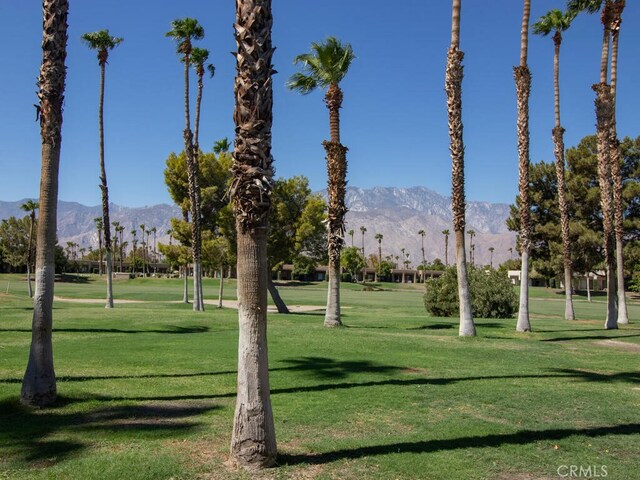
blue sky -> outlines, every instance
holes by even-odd
[[[307,175],[315,191],[326,187],[326,173],[322,140],[328,138],[328,116],[321,91],[305,96],[286,90],[284,83],[295,70],[291,60],[297,54],[308,51],[310,43],[332,35],[352,44],[357,57],[343,84],[342,141],[349,149],[349,184],[357,187],[423,185],[449,196],[451,172],[444,88],[444,64],[450,37],[450,0],[323,0],[273,0],[275,47],[273,153],[278,176]],[[169,153],[182,149],[183,107],[183,77],[172,40],[164,37],[172,19],[188,16],[198,18],[207,33],[200,46],[210,49],[217,76],[205,83],[200,144],[206,151],[221,137],[233,138],[233,82],[235,71],[233,24],[235,12],[233,0],[110,0],[71,0],[69,21],[68,68],[60,175],[60,199],[96,206],[101,200],[98,186],[97,110],[99,71],[95,54],[80,42],[80,34],[105,28],[126,40],[109,57],[105,102],[106,162],[111,201],[120,205],[140,206],[171,202],[163,182],[164,163]],[[512,68],[518,61],[522,2],[517,0],[469,1],[462,4],[461,47],[465,54],[463,113],[466,150],[466,187],[468,199],[512,203],[517,190],[516,107]],[[35,116],[35,84],[41,59],[41,1],[0,2],[0,17],[5,19],[0,50],[4,74],[0,94],[0,200],[15,200],[38,195],[40,168],[40,138]],[[566,146],[571,146],[595,130],[592,84],[597,81],[601,39],[599,16],[580,16],[564,37],[561,64],[561,103]],[[551,129],[553,125],[552,57],[553,40],[531,36],[529,64],[534,78],[531,102],[531,161],[552,160]],[[639,136],[640,101],[634,86],[640,76],[640,4],[628,1],[622,28],[619,65],[618,135]],[[532,21],[552,8],[564,8],[564,0],[533,0]]]

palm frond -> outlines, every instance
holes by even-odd
[[[301,93],[306,95],[312,91],[316,88],[318,83],[312,76],[304,75],[303,73],[297,72],[291,76],[286,84],[287,88],[291,90],[295,90]]]

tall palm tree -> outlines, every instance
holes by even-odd
[[[445,240],[445,265],[448,266],[448,243],[450,232],[448,229],[446,229],[441,232],[444,236]]]
[[[112,224],[114,228],[114,245],[113,249],[114,253],[114,265],[117,256],[120,251],[119,244],[119,237],[118,233],[120,226],[120,222],[116,221],[113,221]]]
[[[139,228],[141,231],[141,241],[142,251],[141,255],[142,259],[142,276],[146,278],[146,251],[145,232],[146,226],[145,224],[141,224],[140,223]]]
[[[40,215],[37,229],[34,308],[33,313],[31,342],[28,362],[23,379],[21,393],[21,403],[41,407],[53,404],[57,397],[57,390],[53,359],[52,336],[56,233],[57,221],[58,177],[61,142],[62,112],[64,97],[66,71],[65,62],[66,56],[68,0],[43,0],[43,39],[42,43],[43,55],[38,83],[42,148],[42,162],[39,203]]]
[[[211,78],[213,78],[215,71],[215,67],[211,64],[207,64],[209,53],[208,49],[193,47],[190,60],[195,69],[198,80],[198,87],[196,103],[196,111],[194,124],[193,163],[195,171],[195,178],[199,180],[199,134],[201,107],[204,81],[203,80],[205,71],[208,71]],[[203,291],[201,263],[199,274],[200,278],[198,282],[200,290],[198,294],[201,304],[199,310],[204,310],[204,298]],[[196,188],[196,203],[198,206],[198,210],[200,210],[201,200],[201,195],[200,188]]]
[[[592,87],[596,94],[595,106],[596,112],[596,131],[598,146],[598,182],[600,186],[600,204],[602,208],[602,223],[603,229],[605,262],[607,273],[607,313],[604,324],[606,329],[618,329],[618,302],[616,276],[616,255],[615,251],[616,241],[615,222],[614,194],[616,189],[612,185],[612,177],[614,158],[619,162],[618,151],[618,143],[615,131],[615,102],[614,91],[607,83],[608,60],[611,47],[611,33],[614,16],[614,0],[570,0],[568,4],[569,10],[574,12],[585,11],[592,13],[596,12],[602,8],[601,19],[603,28],[602,49],[600,60],[600,81]]]
[[[383,234],[379,233],[377,233],[374,237],[378,242],[378,268],[376,274],[377,275],[381,275],[382,273],[382,258],[381,247],[381,243],[383,239]]]
[[[473,267],[475,263],[474,254],[474,246],[473,239],[476,234],[475,230],[471,229],[469,229],[468,234],[470,238],[470,262]]]
[[[341,326],[340,311],[340,255],[344,240],[344,218],[347,211],[345,204],[347,162],[346,157],[347,148],[341,144],[339,110],[342,104],[343,94],[339,84],[345,76],[355,56],[350,44],[343,44],[334,37],[328,37],[324,43],[312,43],[311,48],[312,52],[296,56],[294,62],[302,67],[302,71],[291,76],[287,85],[291,89],[307,94],[319,87],[326,88],[325,103],[329,111],[330,141],[323,141],[327,156],[329,206],[328,207],[328,250],[329,262],[328,269],[329,281],[326,311],[324,325],[330,327]]]
[[[456,249],[457,276],[460,318],[459,336],[476,336],[475,325],[473,321],[467,271],[465,241],[465,212],[466,206],[464,184],[464,152],[462,110],[462,89],[463,69],[462,62],[464,54],[460,49],[460,26],[461,0],[452,0],[452,9],[451,43],[448,50],[445,81],[450,141],[450,149],[452,160],[452,195],[453,221]],[[445,236],[448,240],[448,229]]]
[[[202,291],[201,283],[202,279],[200,215],[199,192],[199,184],[197,172],[196,150],[194,144],[194,139],[190,124],[189,91],[189,68],[191,64],[191,56],[193,48],[192,41],[202,39],[204,35],[204,30],[197,20],[189,17],[181,19],[177,19],[172,22],[172,29],[166,33],[166,37],[172,37],[177,43],[177,53],[181,56],[181,60],[184,64],[184,92],[185,126],[183,133],[187,163],[189,194],[192,220],[192,254],[194,266],[194,288],[193,311],[204,311],[204,303],[201,295]]]
[[[418,231],[418,233],[421,237],[421,242],[422,264],[422,280],[424,284],[426,278],[425,275],[425,268],[426,262],[424,244],[424,239],[426,232],[422,229]]]
[[[30,219],[30,225],[28,241],[27,256],[27,268],[28,290],[29,297],[32,298],[33,294],[31,280],[32,252],[33,236],[33,230],[35,225],[36,219],[36,215],[35,211],[39,208],[38,202],[33,200],[29,200],[19,206],[22,210],[29,213]]]
[[[552,130],[552,136],[554,143],[554,151],[556,162],[556,172],[562,237],[565,293],[565,320],[575,320],[572,296],[572,288],[573,268],[571,256],[570,243],[569,217],[566,196],[565,165],[563,136],[565,131],[560,122],[559,60],[562,37],[562,32],[568,29],[575,15],[570,12],[564,13],[559,10],[553,9],[543,16],[532,27],[535,34],[544,36],[549,35],[553,30],[554,52],[554,100],[555,124]]]
[[[100,276],[103,272],[103,252],[102,243],[103,237],[102,233],[104,228],[104,222],[103,217],[97,217],[93,219],[98,231],[98,237],[99,259],[99,265],[98,272]]]
[[[490,268],[493,269],[493,254],[495,250],[495,248],[493,247],[489,247],[490,257]]]
[[[521,27],[520,56],[520,64],[514,68],[514,77],[516,86],[517,106],[517,128],[519,165],[520,227],[521,258],[522,262],[518,320],[517,321],[516,330],[521,332],[532,331],[529,316],[529,256],[531,245],[531,223],[529,189],[529,100],[531,85],[531,75],[527,64],[528,50],[528,36],[530,12],[530,0],[524,0],[524,6]]]
[[[135,229],[131,231],[132,238],[133,236],[132,243],[132,261],[131,265],[132,269],[132,273],[136,274],[136,254],[137,240],[136,235],[137,237],[137,232]]]
[[[123,241],[123,237],[124,227],[125,226],[121,225],[119,226],[118,227],[118,232],[120,240],[119,264],[119,271],[122,272],[123,270],[123,261],[125,245],[126,242]]]
[[[365,234],[367,231],[366,227],[362,226],[361,225],[360,229],[362,236],[362,245],[361,249],[362,257],[364,261],[364,266],[362,271],[363,273],[363,282],[365,282],[366,278],[366,259],[364,246],[364,242]]]
[[[354,235],[355,231],[352,229],[351,228],[348,232],[348,233],[351,237],[351,245],[353,248],[354,244]]]
[[[236,218],[237,244],[239,342],[237,398],[230,452],[236,463],[252,468],[260,468],[275,465],[276,453],[275,429],[270,399],[266,328],[267,322],[267,289],[268,265],[266,249],[271,192],[273,185],[273,173],[271,149],[273,49],[271,41],[272,17],[270,0],[236,0],[235,36],[238,48],[236,55],[237,71],[235,82],[235,102],[234,120],[236,127],[233,173],[234,177],[231,190]]]
[[[83,34],[81,39],[89,48],[98,52],[97,56],[100,69],[100,82],[98,115],[99,127],[100,182],[100,186],[102,195],[102,212],[104,227],[107,284],[106,303],[105,308],[113,308],[112,271],[111,246],[111,224],[109,220],[109,205],[108,190],[104,154],[104,127],[103,116],[105,72],[110,50],[118,46],[123,40],[123,38],[111,36],[108,30],[102,30]]]
[[[603,129],[608,131],[607,137],[598,141],[599,172],[601,191],[601,203],[603,210],[604,241],[607,270],[607,287],[608,305],[605,329],[616,328],[614,324],[627,324],[628,318],[624,281],[623,228],[624,214],[623,185],[620,167],[619,142],[617,137],[616,116],[615,111],[618,64],[619,33],[622,20],[622,14],[626,4],[625,0],[570,0],[568,4],[569,9],[575,12],[586,11],[592,14],[602,9],[601,18],[603,26],[603,36],[600,71],[600,84],[592,86],[597,93],[596,110],[598,136]],[[607,82],[608,57],[611,52],[611,71],[610,86]],[[616,271],[617,283],[614,282],[614,267]]]
[[[154,227],[152,227],[150,231],[153,235],[154,236],[153,249],[154,269],[154,275],[157,271],[157,229],[154,225]]]

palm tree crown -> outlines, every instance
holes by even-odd
[[[287,87],[292,90],[296,90],[303,94],[308,94],[318,87],[325,88],[333,84],[338,84],[345,76],[352,62],[355,58],[351,45],[347,43],[343,45],[339,40],[330,35],[323,44],[314,42],[310,45],[313,52],[299,55],[294,58],[294,64],[302,66],[302,72],[298,72],[292,75],[287,83]]]
[[[206,49],[197,47],[193,47],[191,51],[190,58],[190,64],[195,67],[196,73],[199,77],[204,77],[205,70],[209,72],[211,79],[215,74],[215,66],[212,64],[207,64],[205,68],[205,65],[209,56],[209,51]]]
[[[196,19],[185,17],[187,18],[173,20],[171,24],[171,30],[164,35],[173,38],[177,43],[177,53],[189,56],[192,52],[192,40],[201,40],[204,36],[204,28],[200,25]]]
[[[562,32],[567,30],[570,26],[572,21],[576,16],[576,12],[570,10],[564,13],[556,8],[548,12],[539,19],[536,23],[532,25],[532,30],[534,34],[546,36],[552,32]]]
[[[81,40],[91,49],[98,51],[98,59],[101,66],[107,63],[108,56],[108,51],[118,46],[124,39],[120,37],[115,37],[110,35],[107,29],[94,32],[86,33],[81,36]]]

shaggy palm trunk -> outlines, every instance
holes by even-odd
[[[447,266],[449,265],[448,258],[448,235],[445,235],[445,265]]]
[[[463,70],[462,61],[465,54],[459,50],[459,33],[461,0],[454,0],[452,12],[452,32],[451,45],[448,51],[446,68],[445,83],[452,164],[452,199],[453,217],[456,246],[457,277],[460,319],[459,336],[476,336],[475,324],[473,320],[467,272],[465,242],[465,208],[466,210],[464,183],[464,152],[462,110],[462,88]]]
[[[223,300],[224,282],[224,269],[222,266],[220,269],[220,282],[219,286],[218,303],[217,308],[221,309],[223,307],[223,303],[222,298]]]
[[[514,77],[516,85],[517,107],[518,112],[517,119],[518,152],[519,160],[520,230],[521,256],[522,260],[520,280],[521,279],[519,309],[516,330],[521,332],[532,331],[529,316],[529,296],[528,292],[529,282],[529,262],[531,226],[529,188],[529,100],[531,84],[531,75],[527,65],[529,16],[530,12],[530,0],[525,0],[521,32],[521,42],[520,65],[514,68]]]
[[[35,213],[33,210],[30,215],[30,227],[28,240],[27,261],[27,270],[28,290],[28,294],[31,299],[33,295],[31,280],[32,248],[33,231],[34,227],[35,219]]]
[[[623,239],[624,231],[623,225],[624,221],[624,210],[623,185],[620,162],[619,143],[617,135],[615,107],[616,101],[617,73],[617,66],[619,39],[622,12],[625,6],[624,0],[618,0],[613,6],[613,14],[611,29],[612,34],[611,51],[611,85],[613,108],[610,142],[612,146],[611,153],[611,172],[613,179],[613,206],[614,210],[617,278],[618,311],[617,324],[629,324],[625,292],[624,273],[624,258],[623,251],[624,243]]]
[[[105,308],[113,308],[112,273],[111,244],[111,236],[108,191],[104,155],[104,137],[103,114],[104,95],[105,69],[106,58],[100,61],[101,74],[99,104],[99,127],[100,159],[100,176],[102,196],[103,229],[104,235],[106,266],[106,285],[107,287]]]
[[[560,114],[559,71],[559,61],[560,49],[562,38],[559,29],[554,36],[554,95],[555,125],[552,131],[552,136],[554,143],[554,151],[556,162],[556,174],[558,186],[558,199],[560,214],[563,255],[565,295],[565,320],[575,320],[572,296],[573,292],[572,285],[573,272],[570,248],[570,228],[568,210],[566,200],[565,164],[563,135],[565,130],[561,127]]]
[[[32,324],[32,334],[29,357],[21,389],[21,402],[28,405],[43,407],[53,404],[57,397],[56,379],[53,360],[52,334],[56,235],[57,217],[58,176],[61,143],[62,109],[64,99],[68,0],[43,0],[43,57],[39,80],[40,89],[38,94],[40,102],[41,114],[40,118],[42,147],[42,165],[39,203],[40,207],[40,219],[37,230],[34,309]]]
[[[329,111],[330,129],[330,141],[322,142],[326,152],[328,179],[328,255],[329,259],[327,272],[329,276],[327,302],[324,325],[328,327],[342,326],[340,308],[340,256],[344,241],[345,226],[344,219],[347,211],[344,201],[346,190],[346,180],[347,164],[346,153],[348,149],[340,143],[340,125],[339,112],[343,98],[342,90],[333,82],[328,89],[325,98],[325,103]]]
[[[197,173],[193,134],[190,127],[189,90],[189,54],[187,50],[184,59],[184,72],[185,92],[184,96],[185,118],[185,128],[183,132],[188,178],[188,187],[192,220],[192,249],[193,271],[193,311],[204,311],[204,306],[201,295],[202,290],[200,285],[201,279],[201,248],[200,217],[197,190],[198,190]]]
[[[613,100],[610,87],[605,82],[593,86],[597,96],[595,101],[596,109],[598,154],[598,174],[601,198],[605,260],[605,264],[607,280],[607,312],[605,322],[605,329],[617,329],[617,311],[615,242],[613,200],[613,195],[611,181],[611,161],[610,154],[614,146],[611,143],[611,125],[613,118]]]
[[[270,0],[236,0],[235,36],[238,48],[236,56],[235,101],[234,121],[236,128],[234,159],[232,170],[234,178],[230,189],[236,218],[237,240],[238,302],[239,332],[237,398],[231,444],[231,456],[236,463],[247,468],[262,468],[274,465],[276,460],[276,445],[275,430],[270,398],[267,346],[267,289],[268,279],[267,242],[268,222],[273,184],[272,157],[271,153],[273,48],[271,42],[272,17]]]

